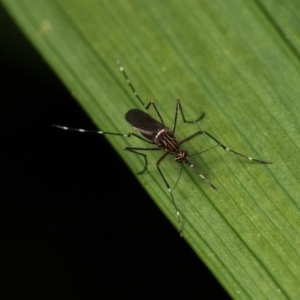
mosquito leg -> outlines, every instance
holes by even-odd
[[[52,126],[59,129],[67,131],[72,131],[82,133],[89,133],[103,135],[115,135],[119,136],[128,137],[131,135],[135,135],[132,133],[127,134],[119,133],[109,132],[93,130],[79,128],[75,128],[64,126],[53,124]],[[142,138],[141,136],[140,138]]]
[[[160,150],[160,148],[149,148],[131,147],[126,147],[125,150],[136,154],[142,156],[144,159],[144,166],[143,170],[137,173],[139,175],[143,174],[147,169],[148,165],[147,155],[143,153],[139,152],[140,151],[153,151]]]
[[[156,112],[156,113],[160,120],[162,124],[164,124],[163,120],[153,100],[152,100],[147,104],[145,104],[145,103],[138,93],[131,81],[126,72],[124,68],[118,60],[117,62],[118,66],[126,81],[134,95],[137,99],[143,106],[147,111],[151,105],[153,106]]]
[[[180,145],[191,140],[197,136],[204,135],[216,142],[218,146],[219,146],[224,150],[230,152],[234,154],[242,157],[248,160],[262,164],[271,164],[272,162],[262,160],[254,158],[250,156],[245,155],[232,149],[228,147],[223,144],[209,133],[206,131],[202,130],[195,133],[184,139],[180,142]]]
[[[57,125],[53,124],[52,126],[59,129],[67,131],[71,131],[75,132],[84,133],[96,134],[103,135],[113,135],[120,136],[128,138],[132,136],[133,136],[145,142],[152,144],[154,144],[153,141],[151,141],[133,132],[130,132],[126,134],[125,133],[107,132],[108,131],[93,130],[78,128],[74,128],[65,126]]]
[[[176,104],[174,119],[173,127],[172,132],[174,135],[175,133],[178,117],[178,110],[179,110],[182,117],[183,122],[185,123],[192,124],[196,123],[204,118],[205,114],[206,113],[202,113],[196,120],[192,121],[186,120],[186,119],[183,112],[181,104],[179,99],[177,99]]]
[[[169,153],[166,153],[157,161],[156,166],[167,188],[173,205],[176,211],[176,215],[178,220],[179,228],[179,233],[182,238],[183,232],[183,225],[182,221],[181,214],[176,204],[174,196],[171,188],[162,171],[160,168],[160,164],[165,158]]]
[[[208,185],[213,189],[217,191],[218,190],[217,187],[208,180],[205,175],[201,174],[203,173],[197,169],[195,169],[194,165],[188,162],[187,164],[191,170],[192,168],[193,170],[197,175],[198,176]]]
[[[129,132],[128,134],[122,135],[124,136],[129,138],[129,137],[133,136],[141,140],[150,144],[154,144],[154,142],[143,137],[133,132]],[[148,150],[148,148],[141,148],[141,150]]]
[[[147,169],[148,165],[147,155],[143,153],[141,153],[135,150],[137,149],[130,147],[126,147],[125,150],[132,152],[143,157],[144,159],[144,169],[143,167],[142,171],[141,171],[136,174],[140,175],[144,173]]]
[[[174,119],[172,131],[172,134],[175,135],[176,125],[177,125],[178,113],[178,108],[182,106],[180,106],[180,102],[181,101],[177,100],[175,110]],[[183,117],[182,111],[181,109],[181,113]]]
[[[139,102],[145,107],[146,107],[145,103],[144,102],[139,95],[136,90],[128,76],[124,68],[121,64],[120,61],[117,61],[117,66],[118,64],[119,69],[123,75],[125,79],[131,90]]]
[[[148,108],[152,105],[154,108],[156,112],[156,113],[160,120],[163,125],[164,125],[164,122],[162,117],[161,114],[160,114],[158,109],[154,101],[152,99],[145,107],[148,111]]]
[[[183,122],[186,123],[193,124],[198,122],[202,120],[205,116],[205,112],[204,112],[196,119],[192,121],[191,120],[187,120],[185,117],[180,100],[181,99],[177,99],[176,104],[176,113],[177,115],[178,108],[180,112],[182,117]]]
[[[65,126],[57,125],[51,125],[54,127],[63,130],[68,131],[72,131],[82,133],[86,133],[104,135],[113,135],[120,136],[128,138],[132,136],[133,136],[145,142],[152,144],[155,144],[151,141],[133,132],[129,132],[128,134],[111,132],[103,131],[91,130],[87,129],[75,128]],[[146,155],[143,153],[138,152],[138,151],[151,150],[159,150],[161,149],[157,147],[153,148],[148,148],[130,147],[126,147],[125,150],[133,152],[144,157],[144,160],[145,164],[144,169],[140,172],[138,172],[138,174],[142,174],[143,173],[147,170],[147,166],[148,164]]]

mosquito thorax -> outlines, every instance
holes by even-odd
[[[167,152],[172,154],[176,154],[178,152],[179,148],[179,143],[177,139],[171,131],[167,128],[163,128],[157,132],[153,140],[155,144],[156,144],[162,149]]]

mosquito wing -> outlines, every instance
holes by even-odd
[[[148,114],[138,109],[133,109],[131,110],[130,110],[126,113],[125,118],[131,125],[142,133],[146,138],[150,139],[150,140],[154,138],[157,132],[161,130],[166,128],[164,125],[153,118]]]

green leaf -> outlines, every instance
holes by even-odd
[[[172,126],[176,99],[180,98],[186,117],[193,120],[205,111],[207,115],[200,125],[186,125],[179,119],[176,134],[181,139],[202,128],[236,151],[273,162],[272,166],[256,164],[216,147],[199,155],[192,156],[193,162],[210,181],[219,188],[217,192],[212,189],[191,170],[184,169],[177,184],[180,165],[173,162],[171,157],[162,163],[162,169],[173,190],[176,203],[183,217],[184,238],[215,275],[232,297],[242,299],[298,299],[300,292],[300,216],[299,212],[300,178],[300,140],[299,136],[300,88],[299,80],[300,66],[300,6],[299,1],[241,1],[235,0],[137,1],[11,0],[1,1],[25,33],[93,120],[102,130],[127,133],[130,129],[124,118],[125,112],[132,108],[142,108],[122,77],[115,62],[120,59],[140,95],[146,101],[154,98],[166,124]],[[149,165],[148,172],[137,178],[177,229],[176,213],[165,185],[154,164],[162,153],[148,153]],[[115,136],[106,136],[134,173],[142,169],[144,163],[134,155],[123,150],[124,145],[144,146],[142,142],[132,137],[128,140]],[[198,153],[215,145],[203,135],[183,145],[191,153]]]

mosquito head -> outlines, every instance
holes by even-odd
[[[188,158],[188,154],[186,150],[179,149],[176,153],[175,157],[175,161],[179,162],[180,163],[184,163],[188,164],[189,162]]]

